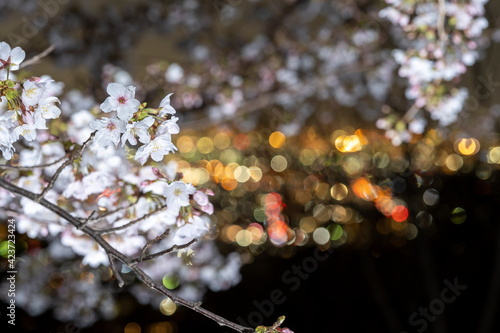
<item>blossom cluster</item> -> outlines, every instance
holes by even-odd
[[[396,143],[411,140],[412,134],[421,134],[421,130],[425,127],[425,122],[422,117],[414,118],[419,109],[429,111],[432,119],[438,121],[440,126],[447,126],[455,122],[468,96],[468,89],[450,87],[447,83],[459,79],[461,75],[465,73],[466,67],[474,64],[479,56],[478,49],[482,32],[488,26],[488,22],[484,16],[484,6],[487,0],[450,1],[432,2],[421,0],[404,1],[398,0],[386,0],[389,6],[384,9],[379,13],[380,17],[385,18],[397,27],[401,28],[406,38],[402,38],[401,49],[393,50],[393,56],[396,62],[400,65],[399,76],[408,79],[409,84],[406,90],[406,98],[414,103],[411,109],[402,120],[392,117],[388,117],[378,123],[379,128],[387,130],[387,135]]]
[[[71,213],[71,215],[103,235],[104,240],[126,256],[134,257],[192,243],[197,238],[199,245],[191,245],[189,251],[181,252],[179,257],[166,255],[140,263],[142,268],[161,277],[167,273],[189,278],[180,288],[182,294],[197,301],[206,288],[217,290],[228,288],[239,281],[240,255],[234,254],[226,261],[214,246],[203,245],[211,226],[210,216],[215,209],[209,199],[214,193],[208,189],[201,189],[185,182],[174,160],[156,167],[144,165],[150,157],[157,162],[163,160],[164,156],[176,150],[170,136],[179,132],[175,110],[170,104],[170,94],[163,98],[158,108],[148,108],[135,99],[135,87],[112,82],[107,87],[108,96],[100,106],[100,110],[111,116],[96,119],[93,99],[74,92],[69,93],[62,99],[61,108],[57,106],[60,85],[45,77],[15,81],[11,72],[18,68],[26,53],[19,47],[12,49],[4,42],[0,46],[0,57],[2,61],[0,91],[3,103],[0,115],[0,145],[5,159],[12,159],[15,148],[19,149],[15,167],[9,167],[4,174],[8,180],[27,191],[43,195],[44,199]],[[48,239],[82,257],[82,263],[95,268],[109,265],[109,256],[94,240],[45,207],[32,200],[12,196],[8,191],[0,188],[0,204],[16,213],[17,230],[31,238]],[[79,151],[81,155],[63,168],[71,149],[74,155]],[[140,144],[133,159],[127,147]],[[193,257],[193,250],[198,253],[197,247],[203,247],[204,255]],[[13,146],[21,137],[25,139],[22,146]],[[54,119],[48,129],[47,119]],[[164,233],[163,238],[151,243]],[[60,135],[58,140],[54,140],[54,135]],[[139,298],[141,288],[136,289]],[[94,319],[82,325],[90,325]],[[192,274],[195,269],[201,274]],[[189,270],[186,264],[193,265]],[[0,216],[7,217],[3,211]]]
[[[141,104],[135,97],[135,87],[131,86],[125,86],[119,83],[110,83],[107,88],[109,96],[100,106],[101,110],[106,113],[116,111],[116,116],[110,117],[105,117],[91,122],[91,128],[97,130],[95,139],[102,147],[106,147],[110,144],[117,146],[120,142],[123,147],[127,142],[132,145],[137,145],[138,141],[145,145],[139,148],[135,155],[135,159],[144,164],[150,156],[154,161],[161,161],[165,155],[175,151],[176,147],[171,140],[171,135],[180,132],[177,123],[178,118],[172,115],[176,113],[175,109],[170,105],[170,94],[163,98],[158,109],[145,108],[146,104]]]
[[[14,145],[21,137],[28,141],[34,141],[37,137],[37,129],[47,129],[47,120],[59,118],[61,111],[57,105],[61,101],[53,95],[57,89],[57,84],[49,77],[34,77],[18,82],[12,80],[12,71],[18,70],[20,65],[25,57],[25,51],[18,47],[12,49],[10,45],[5,42],[0,42],[0,101],[6,108],[0,111],[0,149],[4,158],[7,160],[11,159],[15,150]]]

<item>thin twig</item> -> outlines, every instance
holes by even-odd
[[[140,195],[139,194],[136,201],[126,206],[120,207],[112,211],[110,211],[106,212],[101,215],[94,218],[87,218],[89,222],[98,222],[109,216],[118,212],[122,210],[128,209],[132,207],[137,204],[140,197]]]
[[[446,8],[446,0],[438,0],[438,9],[437,28],[439,40],[443,42],[447,40],[448,38],[445,28]]]
[[[101,234],[105,234],[117,231],[123,230],[133,225],[150,217],[162,211],[168,207],[166,205],[162,205],[160,208],[144,215],[141,217],[131,221],[121,226],[106,229],[96,230],[96,232]]]
[[[107,253],[110,264],[111,269],[114,275],[117,280],[118,284],[120,288],[124,286],[124,281],[120,273],[117,269],[115,264],[113,255],[109,253]]]
[[[82,222],[77,228],[79,230],[81,230],[89,221],[96,212],[96,210],[92,211],[90,215],[87,218],[87,219]]]
[[[31,65],[37,62],[48,55],[50,53],[55,49],[55,45],[50,45],[50,46],[39,54],[22,63],[19,67],[20,69]]]
[[[79,149],[75,149],[70,155],[69,159],[64,162],[57,170],[41,193],[38,194],[35,200],[36,202],[40,201],[50,189],[52,189],[59,176],[63,170],[75,160],[81,156],[83,152],[93,139],[97,131],[93,131],[90,136],[82,145]]]
[[[411,121],[416,115],[420,109],[416,104],[415,102],[405,114],[402,119],[406,121],[407,122]]]
[[[140,257],[131,259],[130,263],[136,263],[153,259],[155,259],[163,255],[184,249],[197,242],[196,238],[188,242],[188,243],[180,245],[174,245],[170,248],[166,250],[161,251],[145,256],[142,253]]]
[[[44,164],[32,166],[18,166],[4,165],[0,165],[0,169],[8,169],[25,170],[39,168],[43,168],[51,166],[56,164],[59,162],[60,162],[68,156],[64,155],[56,160],[55,161]]]
[[[147,251],[153,244],[159,242],[169,235],[170,231],[170,230],[168,227],[163,233],[156,237],[152,240],[148,241],[144,246],[141,252],[140,261],[143,261]]]

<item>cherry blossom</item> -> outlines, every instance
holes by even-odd
[[[136,112],[140,105],[140,102],[134,98],[135,94],[135,87],[131,86],[126,87],[119,83],[110,83],[107,88],[107,92],[110,96],[100,105],[101,110],[107,113],[113,111],[117,111],[117,117],[123,121],[129,121],[133,114]]]
[[[25,52],[22,48],[18,47],[11,49],[10,45],[5,42],[0,42],[0,80],[6,80],[8,71],[13,71],[19,69],[19,66],[25,58]]]
[[[167,206],[179,207],[180,206],[182,207],[190,205],[189,196],[195,194],[196,189],[193,185],[185,183],[181,181],[175,181],[170,184],[165,188],[164,195],[166,198]]]
[[[146,144],[150,142],[151,138],[148,132],[149,129],[154,122],[155,121],[153,117],[147,117],[140,121],[131,123],[126,125],[126,130],[121,139],[122,147],[128,141],[130,144],[135,145],[137,144],[137,136],[140,142]]]
[[[170,137],[166,135],[162,135],[157,137],[146,145],[143,146],[138,149],[135,155],[135,159],[143,165],[147,160],[150,155],[152,159],[157,162],[161,161],[165,155],[176,151],[177,149],[173,143],[171,142]]]
[[[171,97],[172,93],[170,93],[162,99],[159,106],[160,110],[160,111],[159,115],[162,116],[168,115],[168,114],[172,115],[176,113],[176,111],[170,104],[170,95]]]
[[[100,118],[102,119],[95,120],[90,123],[90,128],[97,130],[94,140],[100,144],[101,146],[105,147],[112,143],[117,146],[120,140],[121,133],[125,132],[125,125],[123,121],[117,118]]]

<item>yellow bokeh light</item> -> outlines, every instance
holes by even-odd
[[[343,183],[339,183],[334,185],[333,185],[330,190],[330,194],[332,197],[334,199],[338,201],[343,200],[347,195],[349,191],[346,185],[342,184]]]
[[[448,155],[445,161],[445,165],[447,169],[453,172],[454,172],[460,169],[463,165],[464,164],[463,159],[460,155],[456,154],[451,154],[449,155]]]
[[[195,148],[195,146],[192,138],[188,136],[182,136],[177,139],[177,147],[181,153],[187,153],[192,152]]]
[[[197,148],[200,153],[207,154],[211,153],[214,149],[214,145],[213,140],[207,137],[203,137],[199,139],[196,146],[197,146]]]
[[[228,134],[221,132],[223,133],[218,133],[214,138],[214,143],[215,147],[221,150],[228,148],[231,142],[231,140]]]
[[[127,324],[124,329],[124,333],[141,333],[141,329],[140,325],[134,322],[131,322]]]
[[[492,147],[494,148],[490,148],[490,149],[487,156],[488,156],[488,162],[491,163],[500,164],[500,147]]]
[[[257,223],[251,223],[247,229],[251,234],[252,236],[252,243],[255,244],[261,244],[265,241],[265,237],[264,236],[266,235],[263,230],[262,226]]]
[[[286,141],[286,137],[282,132],[276,131],[269,136],[269,141],[270,145],[274,148],[280,148],[284,145]]]
[[[249,168],[245,166],[238,166],[234,171],[234,177],[238,182],[242,183],[246,182],[250,179],[251,175]]]
[[[285,170],[287,168],[288,164],[288,163],[285,157],[281,155],[277,155],[273,157],[270,164],[272,169],[277,172],[281,172]]]
[[[313,232],[316,228],[317,224],[316,219],[315,219],[312,217],[305,217],[300,220],[300,224],[299,225],[302,230],[307,233]]]
[[[160,310],[162,314],[169,316],[176,312],[177,307],[175,303],[169,298],[165,298],[167,299],[162,300],[160,304]]]
[[[361,130],[358,129],[354,135],[340,135],[335,139],[334,144],[337,149],[341,152],[354,152],[359,151],[369,142],[363,134]]]
[[[477,153],[479,151],[480,147],[480,143],[474,138],[464,138],[457,140],[455,143],[455,151],[463,155],[473,155]]]
[[[257,182],[261,180],[262,176],[262,171],[259,167],[255,166],[252,166],[248,168],[249,170],[251,179],[255,182]]]
[[[234,242],[239,231],[243,230],[242,229],[240,226],[236,225],[231,225],[223,228],[222,232],[222,236],[226,242]]]
[[[234,179],[230,178],[225,178],[221,179],[220,183],[225,190],[230,191],[235,190],[238,185],[238,181]]]
[[[252,242],[253,238],[252,232],[248,230],[240,230],[236,235],[235,239],[238,244],[239,245],[243,247],[249,246]]]
[[[225,169],[224,173],[227,178],[233,179],[235,178],[234,173],[234,171],[240,166],[236,163],[229,163],[225,168]]]

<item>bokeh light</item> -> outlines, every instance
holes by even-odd
[[[177,311],[177,306],[171,299],[167,297],[168,298],[163,299],[161,302],[159,307],[162,314],[169,316],[175,313],[176,309]]]

